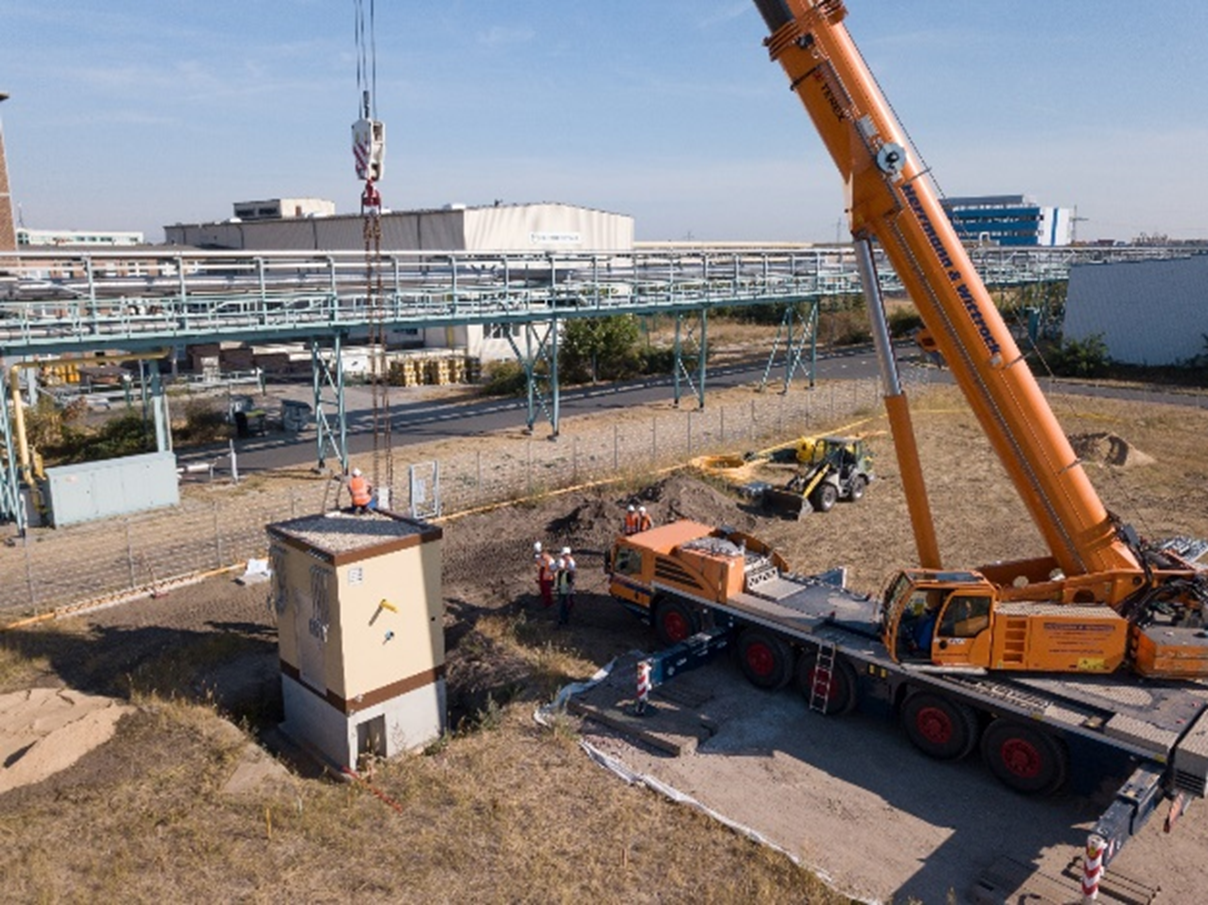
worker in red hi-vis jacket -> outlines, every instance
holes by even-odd
[[[350,474],[348,485],[350,492],[353,512],[357,514],[363,514],[369,509],[372,499],[372,487],[359,468],[353,468]]]
[[[536,566],[539,591],[543,607],[548,608],[554,604],[553,591],[555,564],[554,557],[549,553],[543,550],[541,542],[537,540],[534,544],[534,562]]]
[[[639,529],[639,518],[637,510],[633,504],[628,506],[624,521],[624,526],[623,531],[626,536],[636,534]]]
[[[638,532],[643,532],[651,529],[653,525],[651,517],[649,515],[645,506],[640,506],[638,512]]]

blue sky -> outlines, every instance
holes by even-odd
[[[639,239],[834,241],[843,212],[840,180],[779,67],[766,60],[763,22],[751,0],[376,0],[377,111],[389,135],[383,201],[394,209],[557,200],[633,215]],[[1,106],[14,200],[30,228],[142,229],[152,241],[162,240],[162,224],[228,218],[235,200],[302,195],[332,198],[340,211],[355,210],[359,196],[350,150],[350,124],[358,116],[353,0],[124,0],[120,2],[0,0],[0,88],[13,96]],[[976,0],[848,0],[848,27],[946,194],[1028,193],[1044,203],[1078,208],[1080,238],[1132,238],[1143,232],[1208,240],[1208,5],[1201,0]]]

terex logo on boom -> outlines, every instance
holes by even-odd
[[[907,182],[902,189],[912,212],[916,215],[931,246],[936,253],[949,278],[955,284],[955,290],[964,308],[969,315],[984,343],[992,355],[1001,353],[1001,349],[990,330],[973,294],[957,269],[941,237],[923,208],[913,184]]]

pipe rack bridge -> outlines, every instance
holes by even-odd
[[[702,248],[593,253],[391,252],[375,263],[356,252],[222,252],[159,248],[80,253],[32,249],[0,255],[0,356],[21,356],[215,341],[289,341],[345,334],[374,324],[395,327],[432,327],[493,323],[517,323],[620,314],[688,314],[719,307],[796,303],[859,293],[859,278],[851,245],[824,247],[714,249]],[[982,249],[973,258],[988,285],[1006,286],[1066,279],[1070,265],[1140,249]],[[882,267],[884,293],[902,292],[892,268]]]

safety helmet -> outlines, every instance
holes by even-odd
[[[645,506],[641,506],[640,508],[639,506],[639,513],[644,514],[648,511],[647,510]]]
[[[571,547],[563,547],[561,551],[561,556],[567,556],[571,555]]]
[[[350,474],[354,477],[359,477],[363,474],[359,468],[353,468]]]
[[[533,546],[534,552],[541,552],[542,548],[542,545],[540,541],[536,541]]]
[[[635,512],[635,506],[631,504],[628,507],[627,511],[633,513],[631,512]]]

